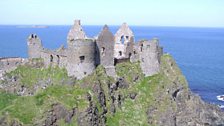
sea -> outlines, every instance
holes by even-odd
[[[205,101],[209,103],[220,105],[224,105],[224,101],[220,101],[215,98],[219,95],[224,95],[224,28],[204,28],[182,27],[161,27],[139,26],[129,26],[133,31],[135,35],[135,40],[158,38],[160,41],[160,45],[164,47],[164,52],[171,54],[180,68],[188,81],[191,91],[200,96]],[[34,28],[36,27],[0,26],[0,57],[27,57],[27,38],[31,33],[35,33],[40,37],[45,48],[54,49],[58,48],[62,45],[66,45],[66,37],[69,30],[71,26],[53,26]],[[98,35],[101,30],[103,26],[83,26],[83,28],[86,33],[88,37],[94,37]],[[119,26],[109,26],[110,30],[114,33],[118,30]]]

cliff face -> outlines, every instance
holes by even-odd
[[[0,95],[1,104],[0,105],[0,125],[26,126],[29,125],[64,126],[79,125],[84,126],[88,125],[92,126],[105,125],[148,125],[171,126],[204,126],[208,125],[215,126],[219,126],[224,125],[224,114],[217,107],[205,103],[197,96],[191,93],[186,80],[170,55],[163,55],[161,59],[161,66],[159,74],[148,77],[144,77],[140,67],[140,63],[121,63],[116,65],[116,72],[119,77],[116,80],[107,76],[103,67],[99,66],[92,75],[78,81],[67,77],[66,73],[58,68],[50,68],[34,67],[35,65],[27,65],[19,67],[14,71],[5,75],[4,80],[0,82],[2,89]],[[17,90],[22,88],[25,89],[22,93]],[[17,85],[15,86],[6,86],[8,85]]]
[[[156,125],[177,126],[194,126],[198,125],[202,126],[209,125],[215,126],[220,125],[224,125],[224,123],[223,112],[219,111],[221,110],[215,106],[207,104],[202,101],[199,96],[197,96],[190,91],[186,80],[175,63],[175,61],[168,55],[164,55],[162,58],[161,72],[164,78],[168,80],[160,87],[160,91],[157,95],[153,96],[160,99],[156,99],[157,105],[153,106],[150,106],[148,110],[148,116],[149,122],[151,118],[152,125],[156,121]],[[157,115],[157,119],[158,121],[153,120],[153,116],[154,118],[156,114]],[[158,106],[165,106],[163,110],[159,110],[162,108]],[[162,86],[163,87],[164,86],[165,87],[161,89]]]

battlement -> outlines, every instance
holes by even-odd
[[[32,45],[39,44],[42,46],[42,43],[40,38],[35,34],[31,34],[28,38],[27,40],[28,44],[28,45]]]

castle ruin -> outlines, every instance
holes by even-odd
[[[140,41],[135,43],[134,34],[133,32],[126,23],[123,23],[114,36],[110,31],[108,26],[106,24],[102,29],[102,30],[96,38],[88,38],[85,33],[81,25],[80,20],[75,20],[73,25],[70,30],[67,36],[67,49],[63,46],[55,50],[50,50],[43,47],[41,39],[35,34],[31,34],[27,39],[28,53],[29,59],[42,58],[46,66],[58,66],[67,70],[69,76],[72,76],[78,79],[81,79],[91,74],[95,70],[98,65],[102,65],[105,69],[107,74],[112,77],[116,77],[115,65],[121,62],[140,62],[141,69],[146,76],[150,76],[159,72],[160,66],[160,58],[163,52],[163,50],[159,45],[158,39]],[[3,72],[7,66],[2,62],[6,62],[5,59],[0,59],[1,68]],[[21,65],[21,62],[17,63]],[[15,67],[15,65],[12,66]]]

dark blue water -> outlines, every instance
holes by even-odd
[[[135,34],[136,41],[142,39],[150,39],[156,37],[160,39],[160,44],[164,47],[164,51],[170,53],[175,59],[177,63],[186,77],[189,83],[191,90],[195,93],[199,94],[202,98],[204,100],[211,103],[224,104],[224,102],[217,101],[216,96],[219,95],[224,94],[224,29],[206,28],[189,28],[167,27],[140,27],[135,26],[131,27]],[[0,57],[10,57],[14,56],[27,57],[27,52],[26,40],[28,35],[32,33],[36,33],[43,40],[43,45],[47,48],[53,49],[57,48],[62,44],[66,45],[66,37],[69,30],[71,26],[51,26],[48,28],[41,29],[29,28],[17,28],[14,26],[0,26]],[[84,26],[84,29],[88,36],[91,37],[96,36],[101,30],[102,26]],[[110,28],[113,33],[115,33],[119,26],[111,26]]]

